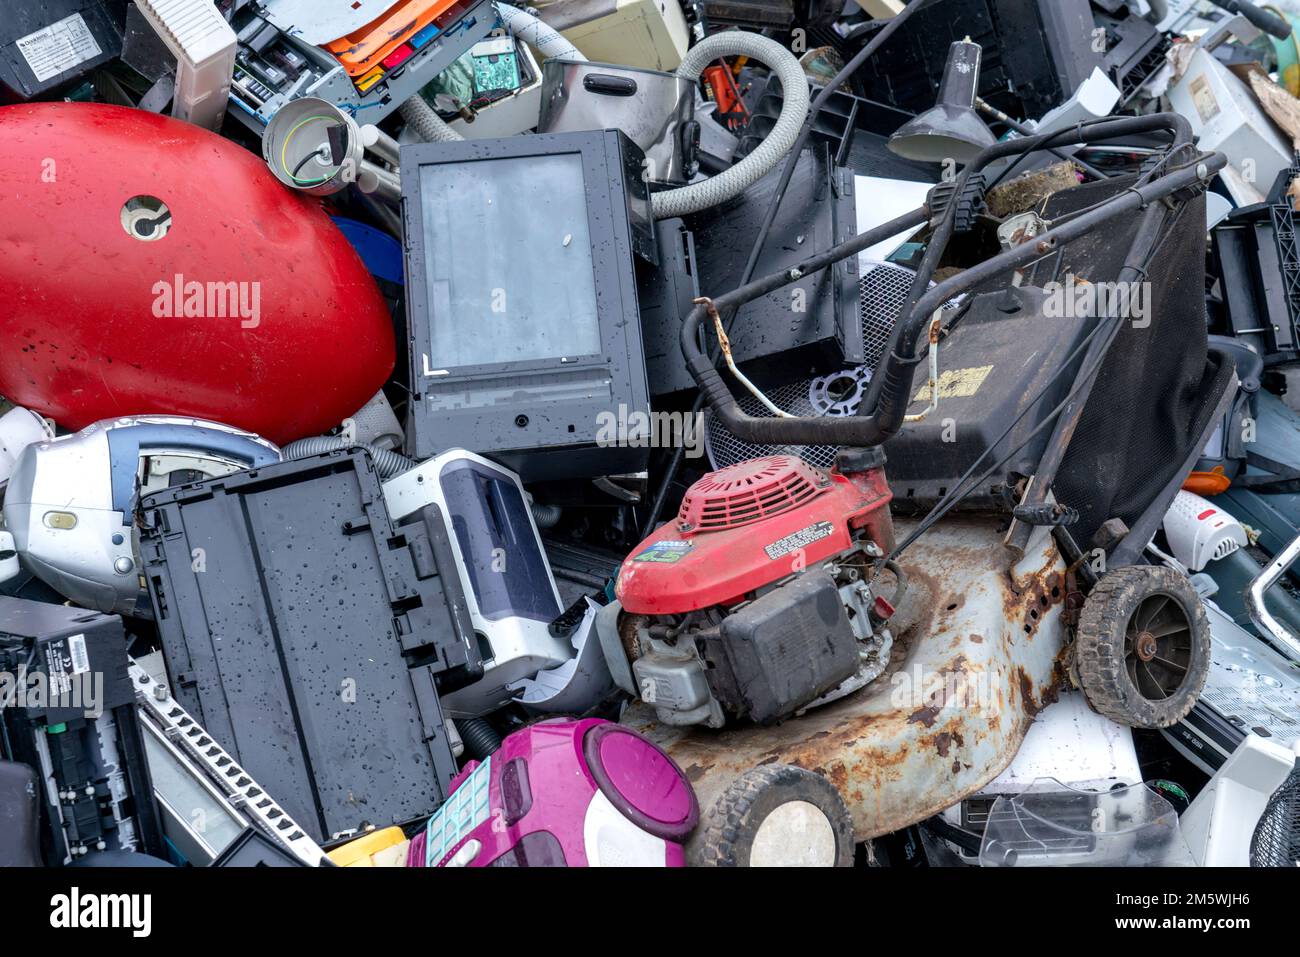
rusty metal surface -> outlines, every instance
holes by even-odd
[[[869,686],[841,700],[770,727],[740,726],[719,731],[659,725],[648,707],[637,702],[623,718],[666,749],[691,778],[704,813],[735,778],[754,766],[786,762],[822,774],[836,786],[851,811],[858,841],[884,834],[924,819],[960,801],[998,775],[1014,757],[1034,716],[1055,698],[1064,678],[1063,565],[1045,530],[1038,530],[1015,571],[993,520],[956,517],[931,530],[904,554],[902,563],[910,579],[909,591],[894,619],[895,651],[888,671]]]

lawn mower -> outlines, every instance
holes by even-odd
[[[1209,632],[1200,599],[1183,574],[1143,562],[1143,552],[1237,387],[1232,358],[1207,343],[1202,303],[1205,183],[1225,164],[1222,155],[1197,152],[1182,116],[1161,114],[1090,122],[1064,131],[1005,140],[983,150],[951,181],[936,185],[924,206],[784,271],[698,303],[681,324],[682,353],[716,424],[771,453],[704,475],[687,490],[678,513],[632,550],[620,569],[614,602],[597,619],[598,634],[615,680],[637,699],[623,717],[682,766],[701,800],[702,824],[686,848],[693,864],[749,864],[760,847],[823,848],[823,864],[850,862],[855,844],[928,818],[984,785],[1011,762],[1032,719],[1067,684],[1080,686],[1094,710],[1133,728],[1168,727],[1194,706],[1208,668]],[[889,237],[927,227],[910,294],[854,415],[745,414],[718,367],[744,322],[728,323],[744,305]],[[1140,169],[1034,200],[1041,226],[998,244],[999,219],[984,211],[987,191],[1035,153],[1135,137],[1162,146]],[[1081,286],[1144,293],[1142,309],[1080,294],[1062,309],[1062,290]],[[817,469],[798,457],[801,448],[839,448],[832,469]],[[928,364],[928,382],[917,388],[913,373]]]

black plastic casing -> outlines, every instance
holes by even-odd
[[[598,443],[601,414],[649,413],[649,397],[639,314],[635,257],[655,265],[658,255],[642,164],[645,155],[622,132],[609,130],[403,146],[402,151],[403,214],[406,240],[407,306],[412,397],[407,422],[408,452],[422,460],[454,447],[471,448],[506,465],[527,481],[625,473],[645,468],[648,448]],[[431,352],[435,323],[472,337],[481,317],[453,312],[427,281],[428,231],[422,208],[422,170],[437,164],[462,164],[563,155],[579,155],[587,202],[587,218],[601,349],[596,353],[449,367]],[[555,241],[543,216],[516,222],[516,233],[488,241],[511,243],[522,262],[539,243]],[[474,242],[478,237],[465,235],[456,242]]]
[[[143,499],[140,512],[142,561],[175,697],[317,840],[369,823],[383,825],[416,819],[437,809],[456,770],[438,696],[438,682],[462,682],[481,672],[482,666],[459,579],[451,567],[445,529],[430,534],[431,520],[396,529],[384,504],[379,476],[367,452],[354,448],[164,490]]]
[[[80,848],[95,849],[102,841],[105,850],[122,850],[116,816],[131,819],[136,831],[136,850],[156,856],[165,856],[161,825],[139,723],[134,689],[129,676],[126,638],[121,617],[84,609],[13,597],[0,597],[0,668],[15,679],[24,674],[29,695],[38,671],[51,691],[91,677],[97,686],[96,715],[88,714],[90,702],[74,693],[61,702],[29,700],[15,692],[0,713],[0,755],[39,770],[40,846],[45,865],[53,866],[79,860]],[[107,782],[111,773],[121,768],[126,795],[115,796]],[[51,788],[76,796],[52,806]],[[23,835],[15,835],[16,844],[24,844]]]

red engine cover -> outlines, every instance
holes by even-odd
[[[742,463],[706,475],[687,491],[679,518],[660,527],[633,551],[621,566],[615,594],[627,613],[651,615],[678,614],[709,607],[734,604],[748,593],[848,550],[853,543],[851,530],[867,527],[869,537],[887,551],[893,548],[892,521],[887,507],[892,498],[882,468],[858,474],[820,473],[793,456],[776,456]],[[700,522],[701,517],[726,516],[724,521]]]
[[[0,284],[4,305],[0,312],[0,393],[75,430],[103,418],[127,414],[168,413],[211,419],[253,431],[280,443],[325,431],[359,409],[383,385],[395,362],[394,336],[385,303],[358,256],[316,201],[277,183],[261,159],[225,138],[181,121],[126,107],[59,102],[0,107]],[[161,239],[146,242],[129,235],[122,221],[123,204],[141,195],[160,199],[171,212],[171,227]]]

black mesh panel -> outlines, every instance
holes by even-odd
[[[1250,850],[1250,866],[1255,867],[1300,867],[1300,762],[1296,768],[1269,801],[1252,838]]]

